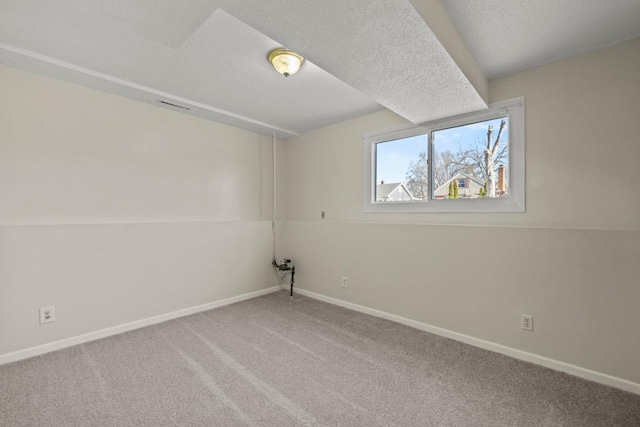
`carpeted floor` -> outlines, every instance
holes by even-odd
[[[289,426],[307,425],[366,426],[640,426],[640,396],[610,388],[387,321],[303,297],[290,301],[284,291],[0,367],[0,426],[82,425]]]

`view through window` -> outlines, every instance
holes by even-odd
[[[364,159],[370,159],[371,169],[365,168],[365,180],[371,183],[365,189],[364,210],[374,212],[521,212],[524,208],[524,99],[519,99],[493,104],[488,110],[439,121],[422,126],[403,126],[391,130],[374,132],[364,135]]]
[[[509,118],[505,116],[489,120],[437,130],[431,132],[432,147],[430,151],[428,141],[429,133],[384,142],[376,143],[376,202],[418,201],[432,199],[470,199],[508,197],[509,191]]]
[[[427,151],[428,153],[427,135],[424,134],[376,144],[376,202],[387,202],[413,200],[427,200],[428,190],[427,186],[428,176]],[[407,177],[410,172],[419,179],[421,184],[413,185],[409,184]]]

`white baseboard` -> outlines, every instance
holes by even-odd
[[[346,308],[402,324],[437,335],[465,343],[477,347],[498,353],[521,360],[540,365],[561,372],[640,395],[640,384],[606,374],[591,370],[567,363],[517,349],[466,335],[413,320],[378,310],[359,305],[298,288],[294,288],[294,294],[298,294]],[[289,289],[289,286],[281,286],[282,289]]]
[[[81,335],[13,352],[0,355],[0,365],[28,358],[80,344],[114,335],[177,318],[250,299],[278,291],[280,289],[277,285],[269,288],[232,297],[159,315]]]

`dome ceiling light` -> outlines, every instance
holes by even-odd
[[[293,51],[282,48],[277,48],[270,52],[268,59],[275,69],[275,70],[286,77],[294,74],[298,72],[304,61],[303,57]]]

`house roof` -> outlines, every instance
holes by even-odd
[[[386,183],[384,184],[378,184],[376,190],[376,196],[377,198],[381,198],[386,197],[391,193],[399,186],[402,184],[400,183]]]
[[[376,198],[382,198],[387,197],[395,190],[400,186],[413,198],[412,194],[406,186],[400,182],[395,183],[390,183],[378,184],[376,190]]]
[[[438,192],[440,190],[444,188],[448,188],[448,186],[454,179],[467,178],[474,182],[480,186],[484,186],[484,182],[483,182],[472,176],[463,172],[460,172],[447,181],[435,190],[434,192]]]

